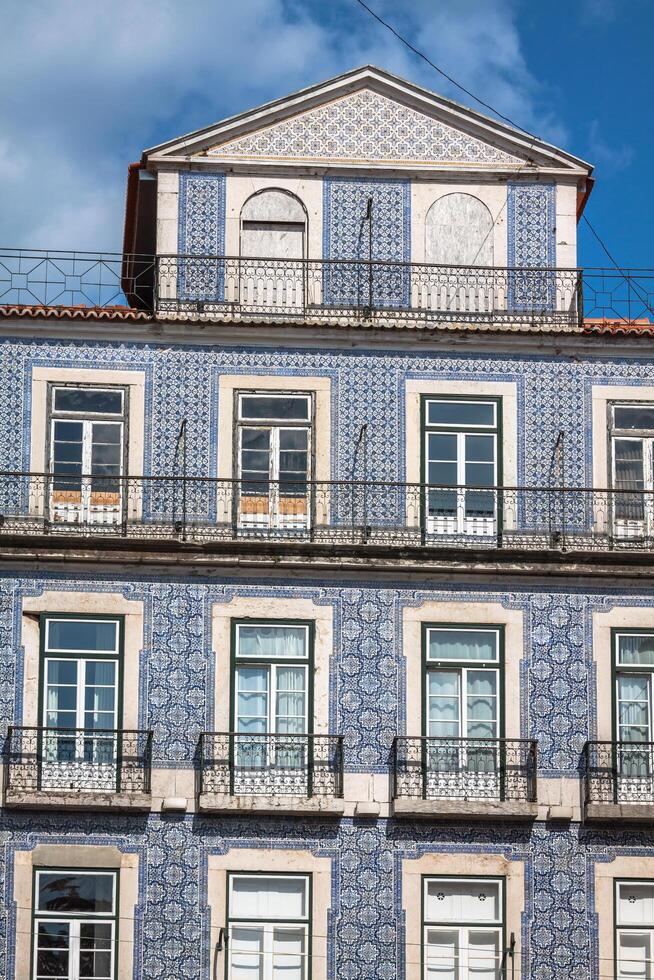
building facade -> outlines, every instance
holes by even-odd
[[[589,164],[374,68],[364,68],[147,152],[129,171],[124,256],[6,254],[0,324],[1,715],[4,732],[1,856],[0,976],[9,978],[253,980],[587,980],[651,976],[654,962],[653,542],[654,342],[642,318],[647,297],[618,273],[585,276],[577,269],[576,222],[593,184]]]

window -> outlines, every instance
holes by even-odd
[[[120,723],[119,712],[120,675],[123,623],[120,617],[84,617],[44,615],[41,619],[42,671],[41,690],[43,737],[41,785],[44,789],[65,789],[76,788],[110,790],[116,787],[116,733]]]
[[[615,926],[616,974],[617,980],[650,980],[654,975],[654,882],[650,881],[616,880],[615,885]]]
[[[496,532],[496,493],[492,490],[469,488],[495,488],[499,482],[498,448],[500,413],[499,400],[429,398],[424,398],[424,434],[423,441],[424,463],[424,480],[427,485],[426,504],[427,530],[432,533],[489,535]]]
[[[423,881],[424,895],[423,948],[424,980],[499,980],[503,966],[504,952],[503,923],[503,880],[484,878],[447,878],[425,877]]]
[[[643,780],[651,778],[654,771],[652,719],[652,678],[654,670],[654,632],[613,630],[615,676],[615,739],[618,743],[617,754],[617,790],[619,801],[640,800],[644,789]]]
[[[433,796],[493,798],[499,795],[501,788],[499,778],[499,740],[502,734],[501,701],[501,680],[503,664],[503,632],[501,627],[484,627],[472,628],[455,625],[425,625],[424,630],[425,672],[425,733],[428,737],[427,750],[427,794]]]
[[[654,406],[640,403],[614,403],[609,406],[609,421],[612,469],[612,485],[614,490],[626,492],[613,495],[613,505],[617,534],[630,535],[651,532],[654,526],[654,510],[652,495],[642,492],[654,490]]]
[[[115,976],[115,965],[117,950],[116,910],[117,871],[88,871],[52,869],[40,869],[35,872],[34,909],[33,978],[37,980],[56,977],[62,980],[81,980],[86,977],[95,980],[109,980]]]
[[[309,522],[308,482],[311,478],[312,395],[308,394],[262,393],[237,393],[237,441],[238,477],[240,481],[239,523],[242,528],[273,527],[288,529],[305,529]]]
[[[49,386],[50,424],[50,444],[48,470],[53,475],[50,485],[50,516],[54,522],[75,523],[114,524],[120,521],[123,489],[120,477],[124,474],[127,398],[127,390],[123,388],[78,387],[54,384]]]
[[[310,933],[310,875],[260,875],[235,873],[228,876],[228,980],[309,980]]]
[[[235,742],[235,792],[271,793],[306,792],[308,771],[308,735],[312,724],[311,693],[312,626],[308,623],[260,623],[244,621],[235,624],[234,656],[233,707]]]

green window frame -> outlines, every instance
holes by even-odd
[[[654,676],[654,629],[611,628],[612,740],[617,746],[614,760],[620,784],[615,788],[618,795],[629,793],[629,779],[651,778],[654,771]]]
[[[451,974],[459,980],[474,980],[479,974],[470,970],[471,951],[476,947],[470,941],[471,935],[495,934],[497,940],[495,944],[497,968],[494,977],[503,977],[507,952],[506,941],[506,878],[502,876],[423,874],[421,878],[421,972],[424,980],[432,980],[439,973],[430,972],[430,963],[444,958],[453,968]],[[499,915],[476,920],[445,916],[438,918],[428,914],[434,903],[428,900],[429,886],[434,886],[435,896],[443,902],[447,898],[448,886],[454,886],[458,883],[469,886],[471,891],[479,887],[478,900],[485,903],[487,896],[483,889],[493,888],[497,890],[497,904]],[[439,933],[450,938],[454,954],[440,953],[430,955],[430,947],[437,945],[429,940]]]
[[[497,709],[495,718],[497,730],[496,739],[504,739],[505,723],[504,717],[505,695],[505,628],[503,624],[447,622],[424,622],[422,626],[422,736],[429,736],[428,698],[429,694],[429,674],[433,671],[458,672],[462,678],[465,672],[476,671],[484,671],[495,672],[497,676],[495,694]],[[450,632],[454,637],[458,634],[488,634],[495,637],[495,659],[482,659],[449,657],[440,659],[432,659],[429,654],[430,633],[439,631],[446,633]],[[462,733],[462,727],[465,716],[464,712],[460,712],[458,720],[460,732],[458,738],[476,737]],[[459,700],[463,702],[464,694],[462,685],[459,690]]]
[[[502,397],[430,394],[421,396],[421,484],[426,487],[422,502],[422,526],[432,533],[489,534],[500,530],[501,514],[500,502],[492,488],[502,486]],[[463,417],[466,410],[471,417],[466,421]],[[491,411],[485,417],[483,407]],[[430,485],[440,489],[429,489]]]
[[[116,663],[116,684],[117,694],[115,711],[116,729],[122,729],[124,672],[124,647],[125,615],[60,613],[54,612],[46,612],[39,615],[39,676],[38,723],[40,727],[45,727],[46,709],[45,696],[48,679],[47,674],[47,662],[55,660],[62,661],[88,661],[107,662],[111,661]],[[47,641],[48,623],[57,621],[72,622],[109,622],[117,624],[117,640],[115,652],[101,651],[93,651],[89,649],[58,649],[51,647]]]
[[[273,975],[275,940],[276,933],[301,934],[300,971],[288,972],[289,980],[311,980],[312,967],[313,891],[312,873],[292,872],[285,873],[273,872],[229,871],[226,877],[226,935],[225,980],[232,980],[234,957],[244,956],[250,965],[253,958],[261,964],[260,976],[265,980],[272,980]],[[248,915],[238,914],[234,897],[234,883],[239,880],[246,881],[304,883],[303,898],[303,909],[299,915]],[[291,967],[297,963],[298,953],[289,952],[285,954],[293,959]],[[275,910],[284,911],[280,903],[275,905]],[[259,952],[253,948],[258,938]],[[240,931],[242,938],[241,947],[237,936]]]
[[[306,683],[305,687],[306,705],[306,731],[301,734],[313,734],[314,686],[314,654],[315,622],[311,620],[293,619],[239,618],[231,621],[231,637],[230,732],[236,733],[238,716],[236,701],[237,697],[237,675],[239,665],[267,669],[295,665],[305,668]],[[243,627],[248,628],[259,627],[263,629],[288,627],[304,631],[306,637],[304,654],[302,657],[247,654],[241,654],[239,650],[240,633]],[[272,688],[268,686],[268,700],[272,703]],[[273,717],[269,702],[268,711],[268,718]]]
[[[617,980],[632,980],[636,976],[645,977],[650,976],[654,963],[654,880],[619,877],[614,880],[613,900],[614,904],[614,974]],[[620,901],[622,887],[628,895],[626,905],[636,907],[638,892],[646,893],[649,910],[643,907],[640,913],[631,917],[623,915],[622,909],[627,907]],[[646,966],[646,972],[635,973],[634,968]],[[627,956],[622,956],[622,949],[630,950]],[[640,946],[640,956],[636,951]],[[648,915],[641,914],[649,911]]]
[[[58,976],[65,980],[80,980],[85,976],[93,975],[97,980],[115,980],[118,974],[120,907],[120,869],[97,867],[71,868],[65,865],[61,867],[34,867],[32,881],[31,980],[44,980],[52,976]],[[94,912],[88,910],[49,910],[40,907],[41,883],[47,888],[49,878],[55,883],[57,879],[65,876],[72,880],[103,876],[111,880],[111,909]],[[62,973],[44,971],[48,959],[52,970],[62,969]],[[87,971],[91,963],[94,970],[92,974]],[[109,957],[108,969],[106,965],[107,953]],[[84,960],[87,966],[82,969]]]

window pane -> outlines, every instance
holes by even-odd
[[[305,962],[305,930],[279,928],[274,930],[273,937],[273,980],[303,980],[305,974],[304,970]]]
[[[80,923],[80,949],[79,972],[80,978],[97,978],[97,980],[104,980],[111,977],[112,945],[112,925],[108,923]]]
[[[654,406],[638,405],[633,405],[629,406],[615,406],[614,411],[614,422],[615,428],[622,429],[645,429],[654,430]]]
[[[649,925],[654,926],[654,882],[620,882],[618,886],[617,919],[619,925]]]
[[[263,931],[260,929],[237,926],[232,928],[229,943],[231,965],[230,980],[263,980],[263,946],[264,942]]]
[[[104,652],[113,653],[117,651],[118,625],[117,621],[61,620],[51,619],[47,621],[46,649],[53,650],[95,652]]]
[[[428,930],[425,957],[428,980],[459,980],[459,936],[458,931]]]
[[[264,878],[256,876],[236,877],[232,877],[232,892],[230,906],[230,914],[235,918],[260,918],[264,920],[296,919],[305,918],[307,913],[306,902],[307,879],[303,877],[294,877]]]
[[[453,880],[449,879],[429,879],[426,885],[425,910],[425,919],[429,922],[501,922],[500,903],[500,883],[495,881],[468,879]]]
[[[498,657],[497,633],[489,630],[469,630],[429,629],[428,634],[428,644],[427,655],[429,660],[478,661],[482,660],[497,661]]]
[[[652,962],[651,933],[641,933],[629,931],[620,933],[618,937],[618,980],[651,980],[652,974]]]
[[[293,657],[305,657],[307,653],[307,628],[302,626],[244,625],[238,625],[238,656],[286,658]]]
[[[276,397],[269,395],[243,395],[241,399],[241,418],[258,420],[263,419],[296,420],[308,420],[310,416],[310,399],[305,396],[284,396]]]
[[[622,634],[618,636],[618,664],[627,665],[633,664],[654,665],[654,634]]]
[[[482,435],[465,435],[465,449],[466,461],[470,463],[494,463],[495,459],[495,437]]]
[[[616,488],[623,489],[640,490],[644,488],[643,445],[642,440],[615,439],[613,444],[614,448],[615,470]]]
[[[40,872],[38,880],[38,911],[93,913],[111,913],[113,909],[114,875],[104,873],[80,874],[73,872]]]
[[[468,402],[453,400],[451,401],[429,401],[427,408],[427,419],[429,424],[440,425],[454,425],[463,427],[476,426],[495,427],[495,403],[487,402]]]
[[[498,932],[480,932],[471,930],[468,935],[469,948],[468,955],[470,980],[497,980],[501,954],[500,947],[500,938]]]
[[[430,461],[455,462],[457,458],[457,446],[458,442],[456,434],[428,433],[427,443],[428,447],[428,458]]]
[[[104,390],[89,388],[55,388],[54,393],[54,410],[64,412],[77,412],[87,414],[122,414],[123,408],[123,390]]]

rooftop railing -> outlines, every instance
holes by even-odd
[[[436,548],[544,551],[598,551],[654,552],[654,492],[628,489],[602,490],[580,488],[444,486],[376,481],[263,481],[173,476],[130,477],[82,476],[0,471],[0,538],[32,536],[54,538],[64,535],[87,539],[106,537],[146,542],[186,542],[201,545],[233,541],[285,542],[400,548]]]
[[[305,734],[254,734],[205,732],[200,737],[200,794],[225,798],[231,796],[280,796],[341,798],[343,794],[343,740],[341,736]]]
[[[46,794],[67,792],[116,794],[121,793],[149,794],[150,790],[152,747],[152,732],[144,731],[11,726],[8,731],[5,753],[5,790],[10,797],[40,793]]]
[[[534,803],[537,798],[537,741],[522,739],[419,737],[399,736],[394,740],[391,759],[392,794],[394,800],[419,799]]]
[[[632,321],[650,317],[654,308],[654,270],[517,268],[445,265],[341,259],[293,259],[198,255],[151,255],[52,251],[0,248],[0,305],[60,306],[99,309],[128,306],[154,313],[212,317],[314,318],[328,322],[379,318],[478,323],[532,322],[574,325],[586,318]]]

